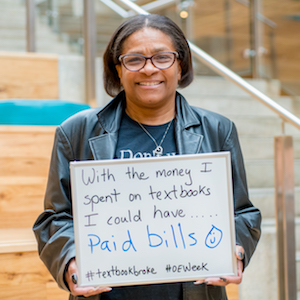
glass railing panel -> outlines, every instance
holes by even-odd
[[[274,35],[273,41],[270,35],[271,29],[266,25],[264,26],[263,39],[263,48],[267,50],[266,54],[262,56],[262,67],[265,74],[272,78],[278,78],[281,82],[284,91],[296,95],[300,95],[300,24],[300,2],[295,0],[288,0],[284,1],[276,0],[261,0],[262,14],[269,19],[276,23],[277,27],[274,31],[273,29]]]
[[[118,13],[114,11],[102,2],[100,0],[96,0],[98,1],[95,1],[96,11],[96,21],[97,43],[97,56],[103,57],[102,56],[111,37],[114,32],[119,25],[124,22],[125,19],[121,17]]]
[[[250,49],[249,9],[237,1],[231,0],[222,1],[216,0],[189,0],[185,1],[174,1],[174,3],[160,9],[151,12],[168,16],[182,28],[188,39],[220,62],[241,75],[249,76],[251,73],[249,51],[246,49]],[[59,40],[68,44],[70,51],[83,55],[84,48],[83,33],[83,8],[82,1],[77,1],[65,0],[61,1],[53,0],[40,1],[37,6],[39,18],[51,28],[52,32],[57,34]],[[124,20],[121,16],[99,0],[95,2],[97,26],[97,55],[102,56],[104,50],[113,32]],[[195,59],[195,73],[201,75],[216,75],[208,68]],[[142,6],[150,2],[143,0],[137,0],[136,4]],[[39,52],[41,41],[37,37],[37,47]],[[118,5],[122,6],[122,3],[115,1]]]
[[[83,54],[83,31],[82,27],[83,21],[83,12],[82,1],[62,0],[48,0],[44,1],[38,1],[36,8],[37,21],[36,24],[36,36],[37,52],[45,52],[45,49],[48,53],[69,54]]]
[[[26,51],[26,9],[24,1],[20,1],[0,0],[0,51],[22,52]]]
[[[249,9],[240,3],[232,0],[221,1],[217,0],[195,0],[194,2],[190,2],[190,6],[186,9],[189,15],[186,19],[182,19],[182,27],[186,32],[187,38],[197,46],[202,49],[214,58],[235,72],[241,75],[249,76],[251,72],[250,56],[247,54],[250,47]],[[195,61],[196,69],[196,74],[203,75],[214,75],[213,71]]]
[[[56,34],[59,40],[69,47],[69,52],[81,55],[84,53],[83,20],[84,9],[82,0],[65,0],[61,1],[53,0],[47,0],[37,4],[38,15],[41,20],[50,27],[52,32]],[[115,12],[99,0],[95,1],[96,22],[97,44],[97,56],[102,56],[105,48],[110,38],[114,31],[124,20],[120,15]],[[57,51],[57,53],[61,53],[61,51]]]
[[[248,0],[187,0],[185,1],[176,1],[168,6],[151,12],[165,15],[169,17],[181,27],[189,40],[236,73],[245,77],[252,77],[251,55],[255,54],[251,50],[250,21],[251,17]],[[259,62],[258,75],[263,78],[276,78],[282,82],[283,90],[300,96],[300,55],[298,50],[300,46],[300,23],[299,19],[300,1],[288,0],[283,2],[279,0],[257,0],[259,4],[259,11],[257,16],[259,32],[258,58]],[[38,0],[36,7],[36,43],[38,52],[43,52],[63,54],[83,54],[84,50],[83,29],[83,0],[48,0],[42,1]],[[97,55],[101,56],[115,28],[125,20],[121,16],[99,0],[95,0],[97,27]],[[0,50],[19,51],[26,51],[25,16],[25,0],[19,0],[13,9],[18,9],[16,22],[13,18],[1,18],[0,28],[16,27],[14,33],[5,34],[12,37],[18,35],[18,41],[9,43],[11,48],[7,48],[8,40],[7,36],[0,42]],[[199,75],[215,75],[215,73],[195,59],[195,73]],[[138,5],[142,6],[152,1],[142,0],[135,0]],[[7,0],[0,0],[3,6],[12,4]],[[117,4],[128,10],[120,1],[116,0]],[[58,41],[54,43],[54,35]]]

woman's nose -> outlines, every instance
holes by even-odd
[[[148,75],[159,70],[159,69],[154,66],[150,58],[149,57],[146,61],[146,62],[145,66],[140,70],[142,71]]]

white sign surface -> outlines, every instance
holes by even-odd
[[[209,154],[181,155],[170,157],[72,162],[70,164],[76,252],[76,259],[79,270],[79,286],[117,286],[194,280],[210,276],[234,275],[236,271],[234,218],[230,153],[226,152],[210,153]]]

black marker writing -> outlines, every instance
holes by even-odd
[[[192,185],[193,181],[192,179],[191,170],[189,169],[183,169],[173,168],[175,169],[167,170],[165,169],[161,170],[157,170],[156,173],[156,178],[165,177],[179,177],[177,176],[182,177],[187,175],[189,179],[188,182],[185,183],[185,185]]]
[[[140,222],[142,221],[141,216],[141,212],[142,211],[138,210],[137,214],[134,215],[130,210],[128,210],[125,216],[120,217],[118,216],[115,217],[111,216],[108,218],[107,223],[109,225],[113,225],[113,224],[117,225],[125,223]]]
[[[211,172],[212,170],[213,169],[208,169],[207,165],[211,165],[213,163],[209,162],[206,162],[201,164],[204,165],[204,170],[202,170],[200,171],[206,173],[207,172]]]
[[[89,201],[84,202],[84,205],[91,205],[91,210],[93,213],[94,209],[94,205],[100,203],[114,203],[118,201],[118,196],[121,194],[117,192],[116,189],[113,189],[113,193],[112,191],[109,195],[92,195],[94,196],[85,195],[87,196],[83,197]]]
[[[167,199],[168,200],[172,200],[180,198],[192,197],[196,197],[201,195],[208,196],[211,194],[210,188],[208,187],[199,185],[197,188],[193,189],[192,188],[186,189],[186,187],[182,185],[181,184],[180,189],[177,189],[174,184],[172,190],[164,190],[162,191],[158,190],[154,190],[152,186],[149,186],[150,192],[148,193],[151,197],[152,200],[163,200]]]
[[[190,262],[186,265],[182,264],[176,265],[172,265],[172,266],[169,264],[166,265],[166,270],[167,274],[169,272],[177,273],[188,272],[194,271],[192,272],[199,271],[209,271],[207,267],[207,263],[202,263],[198,265],[192,265]]]
[[[82,169],[82,181],[84,185],[87,185],[95,183],[104,182],[112,180],[115,181],[115,178],[113,174],[111,174],[109,169],[103,169],[102,173],[100,175],[98,170],[95,170],[95,168],[92,168],[89,170],[90,172],[85,171],[85,169]]]
[[[161,219],[165,218],[169,218],[171,217],[175,218],[178,217],[182,218],[186,216],[185,215],[183,211],[183,209],[177,209],[173,211],[174,210],[163,210],[157,209],[156,204],[154,207],[153,218],[160,217]]]
[[[143,268],[140,269],[135,266],[131,266],[127,268],[121,269],[116,266],[112,266],[111,269],[106,270],[102,270],[98,269],[98,272],[97,270],[96,275],[100,278],[106,279],[107,278],[111,278],[117,276],[117,277],[122,276],[131,276],[129,275],[135,276],[137,277],[142,275],[157,274],[157,273],[153,267],[145,266],[147,267]]]
[[[84,227],[95,226],[97,225],[93,223],[91,223],[91,217],[93,216],[97,216],[98,214],[99,213],[95,213],[93,214],[85,215],[85,219],[86,217],[88,221],[88,224],[84,225],[86,226]]]
[[[134,167],[131,168],[131,171],[129,167],[128,166],[127,171],[125,174],[129,176],[128,177],[129,179],[133,179],[137,177],[140,180],[146,180],[150,177],[144,177],[146,176],[144,172],[139,173],[135,171]]]

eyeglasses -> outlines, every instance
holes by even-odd
[[[150,57],[145,56],[141,54],[128,54],[122,55],[119,57],[119,61],[123,63],[124,67],[130,71],[137,71],[141,70],[145,66],[148,59],[150,59],[152,63],[156,68],[161,69],[166,69],[171,67],[174,63],[176,58],[178,58],[178,52],[168,51],[166,52],[161,52],[157,53]]]

